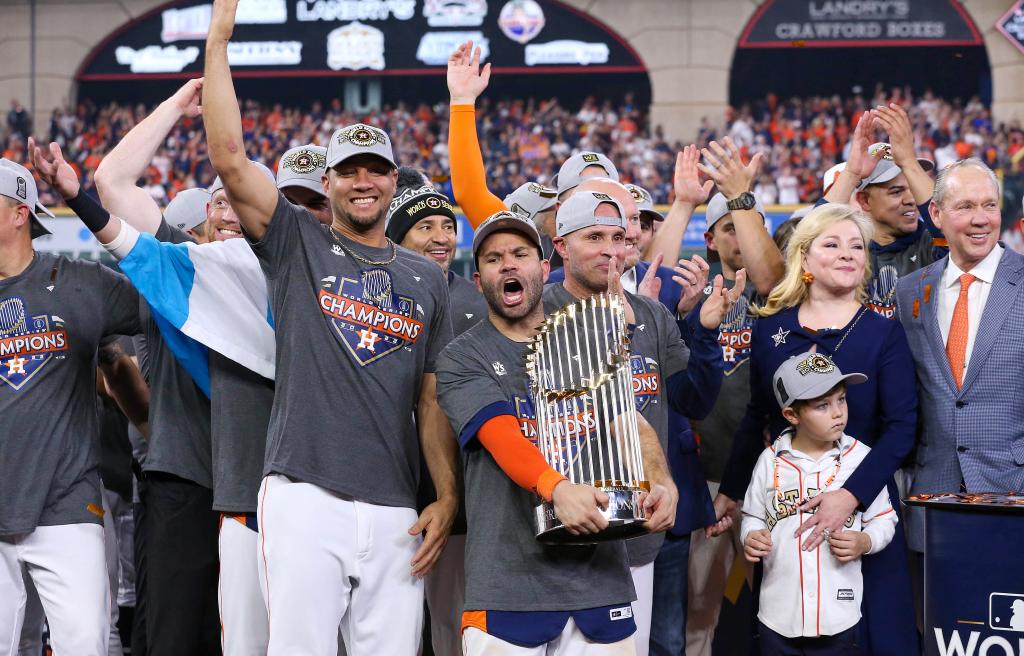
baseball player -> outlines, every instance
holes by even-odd
[[[457,505],[454,439],[436,401],[434,367],[442,346],[451,339],[447,284],[438,266],[386,239],[384,220],[394,192],[397,173],[389,137],[382,130],[362,123],[344,127],[333,133],[328,148],[326,185],[334,218],[327,230],[305,210],[293,206],[243,156],[241,120],[227,62],[227,45],[234,27],[237,1],[215,2],[207,42],[203,108],[210,156],[267,278],[275,326],[277,378],[258,507],[261,569],[265,578],[270,627],[269,654],[336,652],[339,623],[348,654],[414,653],[418,647],[422,622],[422,575],[429,571],[443,548]],[[416,518],[415,500],[420,446],[439,497]]]
[[[202,377],[209,392],[211,412],[211,463],[213,488],[212,509],[220,514],[217,542],[219,560],[218,597],[221,648],[226,655],[265,653],[268,639],[267,616],[257,568],[256,500],[262,472],[267,429],[274,390],[273,381],[212,350],[202,353]],[[233,295],[243,295],[246,289],[256,288],[263,292],[262,310],[248,322],[266,322],[265,279],[246,241],[231,238],[202,245],[204,250],[225,251],[223,261],[231,267],[213,271],[192,268],[173,235],[210,217],[210,226],[238,225],[219,178],[213,184],[205,205],[199,192],[180,192],[160,216],[158,207],[148,196],[134,198],[135,181],[147,164],[144,156],[166,137],[162,112],[179,113],[179,105],[198,106],[201,83],[193,80],[134,129],[104,158],[101,197],[111,211],[126,213],[126,222],[143,232],[155,228],[157,241],[143,243],[152,247],[145,254],[140,271],[159,274],[152,278],[140,277],[139,271],[124,265],[139,288],[161,291],[149,300],[159,314],[172,317],[176,309],[166,304],[167,299],[187,294],[187,288],[208,283]],[[309,192],[314,183],[319,186],[324,171],[323,150],[315,146],[301,146],[285,152],[279,167],[277,183],[284,193],[293,193],[316,209],[317,197]],[[182,336],[166,323],[160,328],[183,363],[193,352]],[[237,320],[220,305],[209,309],[224,315],[224,322],[217,325],[217,334],[238,337]],[[104,231],[96,231],[101,241],[111,241],[121,227],[121,219],[113,216]],[[260,164],[262,174],[273,180],[273,174]],[[125,198],[133,199],[131,207],[124,202]],[[188,281],[188,272],[198,276]]]
[[[531,223],[510,212],[499,212],[482,224],[475,233],[473,249],[478,271],[474,277],[489,305],[489,316],[454,341],[442,354],[438,368],[439,397],[464,450],[469,528],[466,553],[466,610],[462,621],[465,653],[510,655],[553,654],[634,654],[634,626],[629,601],[634,596],[623,542],[607,542],[593,546],[546,546],[535,539],[531,512],[538,496],[553,502],[557,516],[575,533],[597,532],[608,523],[596,510],[608,497],[591,486],[571,484],[548,466],[528,437],[535,419],[524,365],[527,343],[543,320],[542,289],[549,266],[542,256],[540,236]],[[670,526],[675,504],[674,492],[657,439],[649,425],[640,417],[645,466],[653,488],[644,505],[650,509],[649,530],[661,531]]]
[[[45,209],[39,206],[36,185],[28,170],[5,158],[0,161],[0,350],[0,496],[5,501],[0,511],[0,654],[16,654],[26,605],[25,570],[33,582],[50,625],[50,639],[56,653],[106,656],[110,617],[108,583],[102,523],[103,512],[95,449],[99,431],[96,403],[97,346],[106,335],[139,333],[139,298],[126,279],[101,265],[34,251],[31,238],[48,233],[37,218]]]
[[[797,529],[805,517],[799,506],[805,500],[842,485],[870,452],[870,447],[843,432],[847,424],[846,386],[866,381],[864,374],[841,372],[828,356],[809,352],[791,357],[780,366],[773,376],[775,396],[790,426],[759,457],[743,503],[742,538],[747,560],[765,562],[759,607],[761,653],[766,656],[802,653],[849,655],[862,653],[855,645],[854,628],[860,619],[863,588],[859,559],[863,555],[880,551],[891,541],[898,521],[885,488],[864,511],[852,514],[839,532],[824,536],[827,540],[810,551],[802,550]]]
[[[819,203],[828,202],[848,203],[852,195],[857,206],[871,216],[875,231],[870,248],[872,279],[869,286],[867,304],[873,311],[890,318],[894,317],[896,309],[895,292],[898,278],[924,267],[946,255],[946,243],[942,234],[930,220],[927,207],[934,191],[934,183],[928,172],[935,168],[934,162],[915,157],[914,138],[910,120],[904,109],[894,103],[866,111],[856,126],[851,143],[849,159],[833,177],[833,183]],[[891,143],[867,144],[877,128],[888,133]]]
[[[606,193],[586,190],[588,186],[599,182],[590,180],[557,210],[556,219],[558,234],[554,245],[565,261],[565,282],[549,285],[544,294],[545,310],[553,311],[585,297],[608,290],[608,272],[626,257],[626,217],[629,213],[617,199]],[[669,406],[682,415],[691,414],[701,394],[695,389],[694,380],[686,371],[689,353],[680,336],[679,326],[663,305],[657,301],[625,292],[635,316],[632,337],[632,362],[637,409],[655,429],[665,451],[669,444]],[[653,562],[662,544],[663,536],[654,535],[629,541],[630,561],[638,598],[634,605],[634,615],[637,620],[637,653],[646,655],[650,630],[653,593]],[[715,327],[743,291],[742,283],[729,293],[722,290],[722,279],[718,276],[713,285],[712,301],[701,309],[700,324]],[[701,357],[701,366],[718,367],[716,350],[710,360]],[[610,210],[614,216],[597,221],[597,208]],[[650,267],[644,277],[648,279],[655,277],[657,267]],[[619,275],[615,280],[617,288],[623,286]],[[601,180],[602,184],[618,184]]]

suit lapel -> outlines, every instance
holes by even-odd
[[[945,270],[948,259],[947,255],[946,257],[932,265],[924,277],[920,279],[917,294],[917,298],[925,299],[924,288],[930,288],[927,302],[923,302],[921,308],[921,317],[928,345],[932,350],[934,360],[941,371],[944,379],[954,394],[958,393],[952,374],[938,322],[937,312],[941,290],[942,275]]]
[[[1001,329],[1013,305],[1020,288],[1019,282],[1024,270],[1018,261],[1011,261],[1011,251],[1006,249],[1001,258],[980,320],[963,386],[965,391],[977,376],[998,338]]]

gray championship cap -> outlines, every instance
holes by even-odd
[[[499,211],[486,219],[475,231],[472,244],[473,257],[476,258],[480,247],[487,238],[495,232],[504,231],[517,231],[528,239],[543,253],[540,235],[532,221],[510,211]]]
[[[582,177],[583,170],[590,166],[599,166],[606,172],[604,176],[619,182],[619,175],[616,168],[609,158],[602,154],[593,152],[583,152],[573,155],[564,162],[559,170],[556,179],[557,194],[559,195],[578,186],[587,178]]]
[[[201,188],[190,188],[178,192],[164,210],[163,216],[168,224],[183,231],[188,231],[205,222],[207,217],[207,205],[212,197],[208,190]]]
[[[557,204],[557,190],[532,181],[522,185],[504,198],[503,203],[511,211],[524,218],[534,220],[538,214],[553,207]]]
[[[210,200],[210,192],[202,187],[195,187],[188,189],[183,189],[177,193],[164,210],[164,220],[180,230],[190,230],[206,220],[206,207]]]
[[[556,235],[561,237],[581,229],[597,225],[619,227],[625,230],[627,225],[624,209],[620,203],[608,194],[590,191],[583,191],[575,194],[559,207],[556,216]],[[600,217],[595,215],[600,205],[606,203],[616,207],[618,217]]]
[[[333,133],[326,152],[326,167],[331,168],[351,157],[367,154],[375,155],[387,161],[393,168],[397,168],[391,141],[386,132],[378,128],[361,123],[357,123],[340,128]]]
[[[276,183],[276,179],[274,173],[265,165],[260,162],[253,160],[249,160],[255,165],[272,181]],[[219,175],[210,186],[208,190],[211,195],[215,193],[224,187],[223,183]]]
[[[289,187],[302,187],[324,196],[322,177],[326,172],[326,159],[327,149],[321,146],[309,144],[290,149],[283,154],[278,165],[277,180],[277,187],[281,189]]]
[[[773,387],[776,399],[782,409],[792,405],[794,401],[815,399],[824,395],[840,383],[855,384],[864,383],[868,377],[861,373],[843,374],[829,356],[820,353],[806,352],[791,357],[781,364],[775,372],[773,378]]]
[[[868,149],[870,155],[875,156],[881,151],[881,158],[877,163],[871,174],[860,183],[856,190],[861,190],[869,185],[885,183],[897,177],[902,171],[894,162],[891,145],[882,141],[871,145]],[[935,164],[930,159],[918,158],[918,162],[926,172],[935,169]]]
[[[23,166],[7,158],[0,158],[0,195],[7,197],[27,206],[30,216],[30,233],[32,239],[52,233],[40,222],[39,215],[54,216],[49,210],[39,203],[37,188],[32,174]]]
[[[646,216],[655,221],[664,221],[665,217],[655,209],[652,196],[649,191],[635,184],[625,184],[626,189],[629,191],[637,205],[641,217]]]
[[[728,202],[723,194],[719,192],[714,195],[707,204],[706,213],[706,231],[710,232],[715,224],[732,211],[728,209]],[[766,215],[766,211],[763,205],[759,199],[755,199],[755,210],[761,214],[763,219]]]

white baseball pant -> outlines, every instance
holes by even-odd
[[[652,619],[654,572],[654,561],[645,565],[630,568],[637,599],[631,603],[634,621],[637,629],[633,637],[636,645],[636,656],[647,656],[649,652],[650,635]]]
[[[425,578],[425,593],[430,616],[431,641],[435,656],[462,656],[461,626],[465,595],[465,577],[464,556],[466,535],[451,535],[446,545],[433,569]]]
[[[257,532],[248,527],[230,515],[222,515],[218,540],[220,567],[218,586],[218,597],[222,635],[222,649],[224,656],[265,656],[269,638],[267,611],[260,588],[258,558],[259,541]]]
[[[423,582],[412,575],[410,563],[422,539],[407,533],[418,517],[413,508],[387,507],[346,499],[312,484],[294,481],[282,475],[270,475],[260,484],[258,517],[261,581],[264,596],[268,600],[269,636],[268,656],[335,656],[338,652],[337,634],[339,623],[348,656],[411,655],[419,652],[423,619]]]
[[[635,641],[633,635],[615,643],[597,643],[590,640],[577,628],[575,622],[570,618],[562,632],[554,641],[535,647],[523,647],[504,641],[474,627],[467,628],[463,634],[463,648],[466,656],[635,656],[636,652]]]
[[[712,656],[712,646],[727,582],[733,567],[743,567],[748,581],[752,579],[752,567],[742,556],[742,546],[740,538],[741,511],[738,506],[733,516],[733,523],[726,533],[713,538],[706,538],[703,529],[699,529],[691,534],[691,540],[688,575],[688,591],[686,637],[686,656]],[[712,499],[718,492],[719,483],[708,481]]]
[[[110,595],[105,558],[103,526],[85,523],[38,527],[31,533],[0,538],[0,656],[11,656],[17,653],[27,600],[26,583],[22,573],[24,567],[36,588],[50,628],[50,639],[55,655],[106,656],[110,629]]]

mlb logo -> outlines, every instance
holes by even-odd
[[[995,630],[1019,632],[1024,632],[1024,594],[1004,593],[995,592],[990,594],[989,603],[989,627]]]

